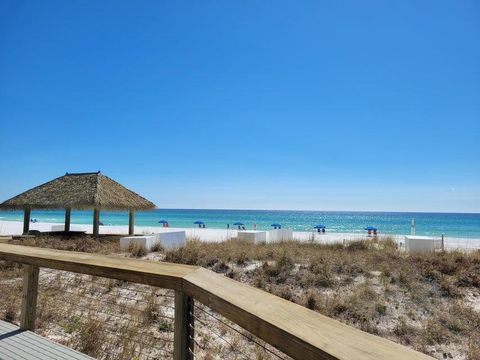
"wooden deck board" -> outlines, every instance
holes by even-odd
[[[0,320],[0,359],[3,360],[64,360],[68,359],[77,360],[92,360],[93,358],[74,350],[46,339],[30,331],[22,331],[16,325]]]

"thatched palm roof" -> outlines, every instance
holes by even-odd
[[[29,208],[33,209],[52,208],[90,209],[94,208],[118,210],[124,210],[132,208],[136,210],[145,209],[151,209],[156,208],[154,204],[132,191],[126,188],[117,182],[99,172],[93,173],[69,173],[18,195],[0,204],[0,208],[5,209],[20,209]]]

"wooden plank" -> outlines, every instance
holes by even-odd
[[[23,231],[23,233],[24,235],[28,233],[29,231],[30,221],[30,217],[31,211],[29,208],[25,208],[24,211]]]
[[[22,297],[21,314],[20,329],[25,330],[35,330],[36,311],[38,290],[39,270],[38,266],[30,265],[25,265],[24,271],[23,284]]]
[[[49,268],[128,281],[171,289],[181,290],[182,277],[190,272],[195,271],[198,267],[194,266],[139,260],[117,256],[108,256],[97,254],[66,251],[7,244],[0,244],[0,259]]]
[[[194,338],[194,333],[193,331],[194,325],[193,321],[194,301],[191,297],[186,296],[182,291],[175,291],[175,308],[174,331],[174,360],[193,360],[194,348],[194,343],[192,339]]]
[[[17,326],[0,320],[0,359],[5,360],[19,359],[44,360],[65,360],[69,359],[76,360],[93,360],[93,358],[67,347],[46,339],[30,331],[23,331]]]
[[[362,360],[384,359],[395,360],[424,360],[433,358],[385,339],[366,333],[293,303],[263,291],[241,283],[205,269],[200,268],[184,277],[184,292],[277,348],[295,359],[311,360],[315,359]]]
[[[2,345],[2,336],[15,344],[20,348],[38,349],[43,354],[48,354],[50,357],[58,360],[67,358],[70,359],[85,359],[86,355],[79,352],[57,344],[44,338],[39,335],[29,331],[21,331],[18,326],[0,320],[0,349]]]

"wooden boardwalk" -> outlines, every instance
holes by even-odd
[[[62,360],[66,359],[79,360],[92,360],[92,358],[79,352],[46,339],[33,332],[20,330],[18,326],[0,320],[0,360]]]

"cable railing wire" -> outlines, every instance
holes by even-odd
[[[100,321],[104,330],[111,335],[120,335],[132,332],[130,343],[125,344],[113,338],[109,338],[109,344],[102,344],[102,350],[107,353],[112,350],[111,346],[117,344],[120,354],[135,354],[140,359],[161,359],[163,355],[173,355],[174,316],[169,315],[176,309],[173,305],[174,294],[172,290],[158,288],[148,285],[83,274],[78,274],[66,271],[42,268],[40,274],[39,291],[47,294],[44,306],[48,307],[46,299],[53,295],[57,296],[67,305],[65,314],[81,319],[77,321]],[[194,303],[194,308],[200,313],[189,313],[194,324],[189,324],[193,334],[187,336],[198,351],[190,351],[193,358],[201,358],[202,352],[208,353],[212,347],[221,351],[223,355],[229,355],[237,359],[251,359],[254,351],[262,350],[280,360],[286,360],[290,357],[284,357],[266,346],[271,346],[244,330],[238,328],[223,317],[199,303]],[[43,331],[67,342],[76,341],[77,334],[64,329],[67,325],[46,326]],[[220,325],[217,329],[209,319],[215,320]],[[239,346],[244,341],[252,345],[246,347]],[[228,329],[239,336],[228,334]],[[145,332],[142,326],[151,327]],[[169,309],[165,314],[161,309]]]
[[[157,359],[173,355],[173,317],[163,313],[162,308],[171,310],[175,308],[166,303],[163,297],[168,298],[167,302],[171,301],[173,294],[171,295],[147,285],[140,289],[134,283],[134,287],[130,287],[128,282],[112,282],[107,279],[103,282],[101,278],[55,270],[41,271],[39,291],[47,294],[59,296],[61,301],[69,305],[67,313],[84,321],[90,320],[102,322],[102,329],[112,335],[118,335],[120,331],[126,333],[130,331],[135,331],[131,344],[125,346],[120,352],[124,351],[141,359]],[[46,327],[45,332],[65,341],[72,341],[76,335],[62,331],[62,325]],[[153,320],[144,320],[145,313],[151,304],[154,310]],[[152,332],[141,332],[142,326],[154,326]],[[108,353],[113,350],[106,345],[102,347],[104,352]],[[164,336],[155,334],[155,328],[160,334],[164,333],[170,335]],[[166,330],[159,330],[160,324],[164,324]],[[110,346],[117,343],[111,339]],[[139,295],[138,299],[130,294]],[[154,323],[149,325],[149,321]],[[131,351],[128,346],[132,346]]]
[[[195,304],[195,309],[197,309],[208,315],[218,321],[232,330],[239,334],[250,342],[252,342],[261,347],[266,351],[271,354],[278,358],[279,359],[284,360],[288,359],[279,355],[273,351],[269,349],[263,344],[262,344],[254,339],[253,336],[248,336],[246,335],[241,331],[237,329],[213,314],[203,309],[199,306]],[[205,326],[207,325],[204,323],[197,317],[191,313],[191,315],[195,317],[195,320],[197,320]]]

